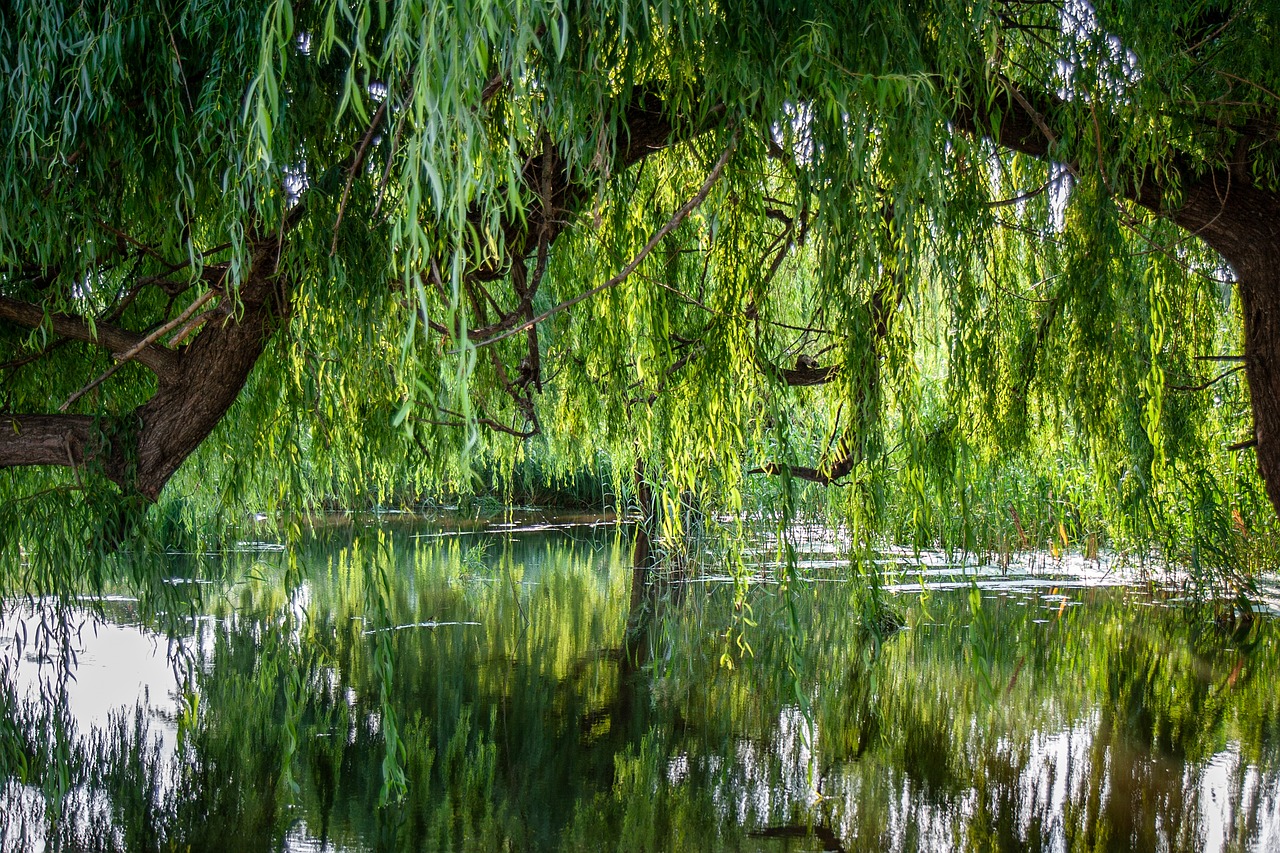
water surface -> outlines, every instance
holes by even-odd
[[[885,554],[881,591],[873,596],[830,537],[802,534],[794,569],[777,559],[776,543],[764,539],[748,556],[751,577],[735,579],[712,559],[685,580],[633,598],[629,529],[587,519],[509,517],[465,526],[415,520],[331,530],[292,551],[257,542],[220,558],[221,583],[204,586],[204,614],[178,623],[177,646],[125,599],[61,646],[37,647],[32,611],[10,611],[2,632],[10,649],[26,633],[0,724],[9,776],[0,798],[0,835],[7,849],[226,850],[230,839],[245,850],[1120,850],[1280,850],[1280,708],[1274,623],[1189,603],[1177,592],[1094,562],[1034,556],[1007,565],[955,564],[936,555]],[[27,696],[67,694],[56,720]],[[74,681],[58,680],[68,655],[78,657]]]

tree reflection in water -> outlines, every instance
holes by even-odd
[[[0,838],[13,850],[43,839],[50,849],[219,850],[232,838],[241,849],[917,850],[1132,850],[1275,849],[1280,843],[1280,708],[1275,629],[1269,618],[1225,627],[1204,610],[1129,587],[1041,586],[1015,581],[893,595],[907,627],[885,638],[867,633],[865,587],[853,582],[805,584],[785,594],[766,582],[751,588],[750,655],[725,642],[737,615],[732,585],[703,580],[685,585],[678,608],[670,584],[632,595],[632,542],[611,527],[568,526],[495,533],[380,529],[332,534],[288,554],[256,554],[228,572],[239,578],[191,625],[191,691],[114,713],[110,725],[88,728],[21,697],[7,678],[0,734],[8,782],[0,799]],[[800,660],[787,636],[797,626],[804,634]]]

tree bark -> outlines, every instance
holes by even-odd
[[[142,345],[144,336],[123,330],[105,322],[96,322],[91,326],[79,317],[61,313],[48,314],[49,325],[52,332],[60,337],[97,344],[116,353],[123,353]],[[39,306],[0,296],[0,320],[7,320],[29,328],[39,327],[45,322],[46,314]],[[172,371],[176,365],[176,356],[170,351],[158,346],[142,346],[132,359],[159,375]]]
[[[239,290],[240,318],[233,320],[228,312],[209,321],[182,353],[180,363],[173,375],[162,377],[154,396],[137,411],[142,424],[137,446],[137,476],[132,488],[153,502],[182,462],[204,441],[234,403],[274,332],[288,317],[290,305],[290,286],[277,275],[278,249],[274,242],[257,251],[247,280]]]
[[[94,418],[81,415],[23,415],[0,415],[0,468],[24,466],[80,466],[86,461],[86,452],[94,432]]]
[[[1174,216],[1176,222],[1200,236],[1230,264],[1236,275],[1243,316],[1245,373],[1249,385],[1258,468],[1273,506],[1280,514],[1280,197],[1246,185],[1220,192],[1203,180],[1188,193],[1184,203]]]

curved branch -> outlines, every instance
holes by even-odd
[[[531,429],[521,430],[508,426],[488,417],[478,417],[475,422],[498,432],[509,435],[521,440],[525,440],[537,436],[541,431],[540,426],[536,422]],[[411,416],[410,420],[416,423],[462,429],[466,427],[467,423],[462,414],[448,409],[440,409],[444,413],[460,419],[454,421],[450,421]]]
[[[1194,385],[1169,385],[1170,390],[1189,392],[1195,392],[1202,391],[1238,372],[1245,370],[1247,365],[1241,364],[1233,367],[1204,382]]]
[[[752,475],[764,474],[776,476],[785,476],[826,485],[832,485],[850,473],[856,462],[855,455],[851,453],[837,461],[830,469],[820,469],[798,466],[793,466],[777,463],[769,463],[761,467],[748,470],[745,474]]]
[[[363,163],[368,149],[387,112],[388,105],[391,99],[391,93],[387,92],[383,100],[371,119],[369,127],[363,136],[349,168],[334,223],[330,257],[336,256],[338,245],[340,228],[347,206],[356,175]]]

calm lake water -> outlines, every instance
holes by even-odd
[[[1235,618],[1094,562],[1033,556],[1009,566],[955,566],[936,556],[884,555],[882,591],[873,595],[821,532],[799,530],[795,569],[780,564],[769,541],[742,555],[755,580],[733,582],[732,555],[711,555],[696,574],[633,597],[629,528],[587,519],[528,517],[460,525],[418,520],[340,527],[292,550],[250,542],[202,566],[212,583],[192,583],[193,559],[174,558],[174,587],[201,592],[198,613],[160,615],[123,596],[62,643],[41,643],[36,613],[11,607],[0,627],[11,685],[0,698],[0,840],[5,850],[830,850],[1280,850],[1280,661],[1274,617]],[[77,657],[73,680],[59,679],[67,656]],[[173,641],[158,629],[177,624]]]

